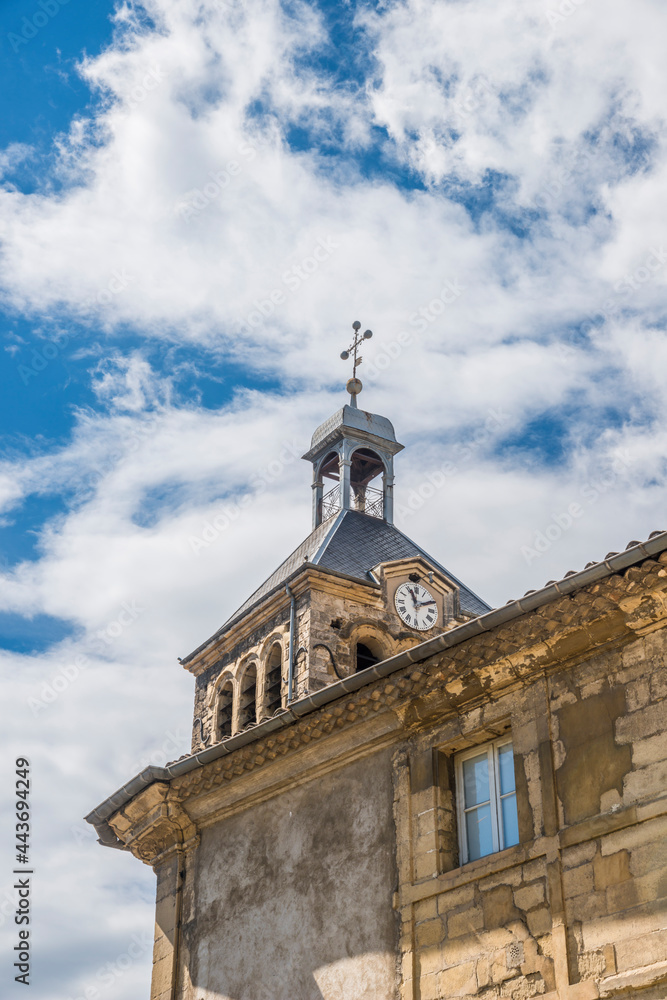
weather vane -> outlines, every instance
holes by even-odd
[[[352,343],[348,349],[343,351],[340,356],[344,360],[349,359],[351,353],[353,356],[353,373],[352,378],[348,379],[346,386],[347,390],[351,397],[351,402],[353,406],[357,406],[356,398],[363,388],[362,383],[356,376],[357,367],[362,363],[362,357],[358,355],[358,350],[363,341],[370,339],[373,335],[370,329],[366,330],[363,334],[360,334],[361,324],[358,320],[352,324],[355,335]]]

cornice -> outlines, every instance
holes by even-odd
[[[192,845],[197,835],[195,826],[186,812],[175,799],[168,782],[156,782],[139,794],[109,819],[109,825],[118,838],[120,844],[145,863],[152,865],[172,851]]]
[[[611,643],[624,643],[667,625],[667,532],[522,599],[423,643],[295,702],[281,715],[167,767],[147,769],[85,818],[97,828],[101,842],[111,843],[117,836],[109,830],[108,819],[150,783],[169,782],[176,797],[181,803],[299,751],[313,742],[387,711],[400,711],[406,733],[513,686],[520,686],[541,673],[560,667]]]
[[[657,562],[649,561],[622,576],[614,576],[571,595],[562,595],[557,601],[502,626],[435,653],[425,661],[406,665],[389,676],[380,678],[297,719],[280,730],[259,736],[251,743],[173,780],[174,792],[182,802],[267,765],[314,742],[385,711],[401,712],[405,728],[425,726],[434,717],[442,718],[513,686],[519,687],[534,677],[573,661],[611,643],[628,642],[652,629],[667,625],[667,553]],[[414,647],[402,655],[412,656],[420,647]]]

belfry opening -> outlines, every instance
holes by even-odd
[[[366,448],[359,448],[352,454],[349,464],[349,479],[350,501],[349,508],[379,518],[384,518],[386,483],[383,478],[382,489],[369,485],[381,476],[386,477],[386,469],[382,458],[373,450]],[[317,523],[322,523],[344,508],[340,472],[340,460],[338,452],[331,452],[324,459],[320,467],[320,477],[323,484],[322,493],[316,518]],[[324,480],[332,480],[336,484],[325,493]]]

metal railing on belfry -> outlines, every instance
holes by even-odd
[[[356,487],[352,486],[352,509],[380,519],[383,519],[383,491],[369,487]],[[340,485],[337,485],[321,499],[321,522],[325,521],[337,514],[342,509]]]

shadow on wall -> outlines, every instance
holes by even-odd
[[[391,904],[397,881],[390,750],[383,750],[226,818],[202,831],[198,855],[193,908],[184,907],[183,940],[196,1000],[393,1000],[397,993],[398,915]]]

